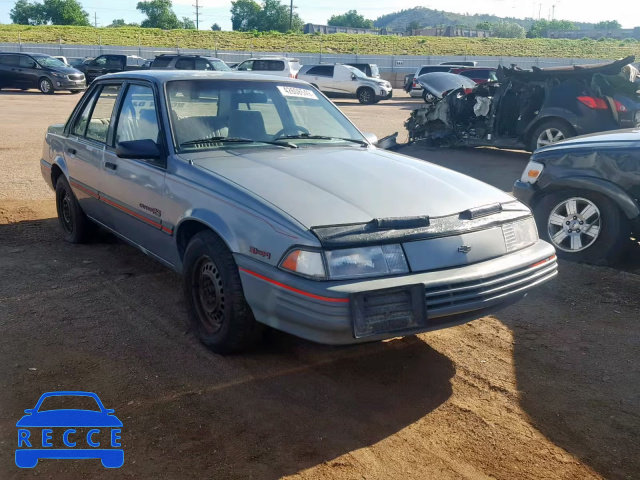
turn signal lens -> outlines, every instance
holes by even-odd
[[[532,184],[536,183],[542,172],[544,168],[544,165],[540,163],[534,161],[530,161],[524,171],[521,178],[521,182]]]
[[[541,172],[538,170],[533,169],[528,171],[527,176],[530,178],[538,178]]]
[[[312,251],[300,250],[294,250],[285,256],[280,265],[281,268],[304,276],[321,279],[326,277],[325,269],[321,253]]]

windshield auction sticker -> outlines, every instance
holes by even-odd
[[[313,99],[317,100],[318,98],[315,93],[311,90],[303,88],[292,87],[288,86],[278,86],[279,91],[285,96],[291,97],[295,97]]]

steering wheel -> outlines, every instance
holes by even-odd
[[[278,138],[282,136],[283,135],[295,135],[299,133],[307,134],[308,135],[310,134],[309,130],[304,127],[296,125],[294,127],[290,128],[286,127],[277,132],[274,136],[274,138]]]

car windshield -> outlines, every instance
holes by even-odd
[[[284,81],[278,82],[197,79],[167,82],[166,91],[175,146],[179,152],[209,149],[232,148],[243,148],[259,146],[269,147],[274,142],[278,145],[290,147],[307,147],[311,145],[349,145],[366,144],[366,140],[346,117],[329,101],[308,85]]]
[[[38,412],[66,409],[70,409],[92,411],[102,411],[94,398],[90,396],[80,395],[58,395],[56,396],[50,396],[45,398],[39,408]]]
[[[362,71],[354,67],[348,66],[347,67],[348,69],[359,78],[368,78]]]
[[[464,76],[441,72],[434,72],[422,75],[417,79],[420,84],[435,93],[440,94],[459,88],[474,88],[477,84],[472,80]]]
[[[37,62],[37,63],[44,67],[66,67],[67,65],[63,62],[62,61],[52,57],[34,57]]]
[[[219,71],[233,71],[227,65],[227,64],[220,60],[211,60],[211,62],[216,70]]]
[[[371,67],[371,71],[372,77],[377,77],[379,74],[379,69],[377,65],[372,64]]]

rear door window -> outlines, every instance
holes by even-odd
[[[253,64],[253,71],[284,71],[285,67],[284,61],[268,60],[256,60]]]
[[[36,68],[36,63],[32,58],[25,56],[21,56],[20,59],[20,67],[23,68]]]
[[[10,66],[19,66],[20,64],[20,56],[16,55],[4,55],[0,56],[0,64]]]
[[[86,136],[88,138],[102,143],[106,143],[112,114],[115,103],[121,88],[121,84],[115,85],[105,85],[102,89],[96,102],[87,125]]]

